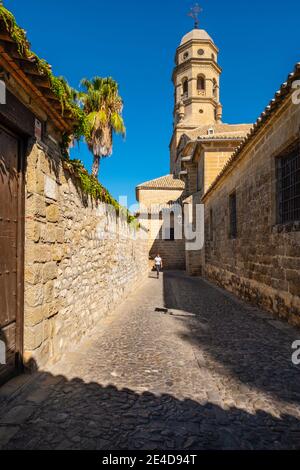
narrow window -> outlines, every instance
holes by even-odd
[[[282,224],[295,222],[296,221],[300,221],[300,142],[297,142],[285,152],[286,153],[277,159],[277,215],[278,223]]]
[[[175,241],[175,231],[174,227],[165,227],[164,230],[163,240],[168,242],[171,241]]]
[[[199,75],[197,79],[197,90],[200,91],[205,91],[205,77],[203,75]]]
[[[230,226],[230,233],[229,231],[230,238],[234,238],[233,239],[237,238],[237,208],[236,191],[229,196],[229,206]]]
[[[184,97],[188,97],[188,79],[184,79],[183,82],[183,93]]]

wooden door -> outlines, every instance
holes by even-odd
[[[22,310],[23,288],[23,238],[22,234],[23,216],[22,166],[21,161],[21,140],[15,135],[0,126],[0,342],[0,362],[4,362],[3,357],[3,349],[5,349],[5,364],[0,364],[0,383],[6,380],[18,370],[22,343],[22,326],[23,314]]]

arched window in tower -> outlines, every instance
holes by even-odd
[[[213,96],[216,100],[218,97],[218,85],[216,79],[213,79]]]
[[[184,78],[182,82],[183,97],[186,98],[188,97],[188,79],[186,78]]]
[[[204,92],[206,88],[205,77],[204,75],[198,75],[197,80],[197,88],[198,92]]]

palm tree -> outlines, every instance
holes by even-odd
[[[126,131],[122,116],[123,102],[119,94],[117,82],[110,77],[107,78],[95,77],[91,80],[83,79],[81,83],[85,90],[80,93],[80,98],[83,105],[83,109],[87,116],[88,127],[88,131],[85,137],[89,150],[93,153],[94,160],[92,170],[92,175],[96,178],[98,177],[100,165],[100,159],[112,155],[113,133],[118,133],[124,136]]]

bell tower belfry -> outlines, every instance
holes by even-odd
[[[218,64],[218,56],[219,50],[212,39],[205,30],[199,28],[198,15],[201,10],[198,4],[191,11],[190,15],[194,18],[195,22],[194,29],[184,36],[179,46],[176,51],[175,62],[175,66],[172,78],[174,86],[174,127],[170,150],[171,150],[171,173],[174,169],[174,153],[176,150],[181,136],[187,131],[192,130],[203,125],[213,125],[222,121],[222,106],[220,102],[220,95],[219,91],[220,77],[222,71]]]

